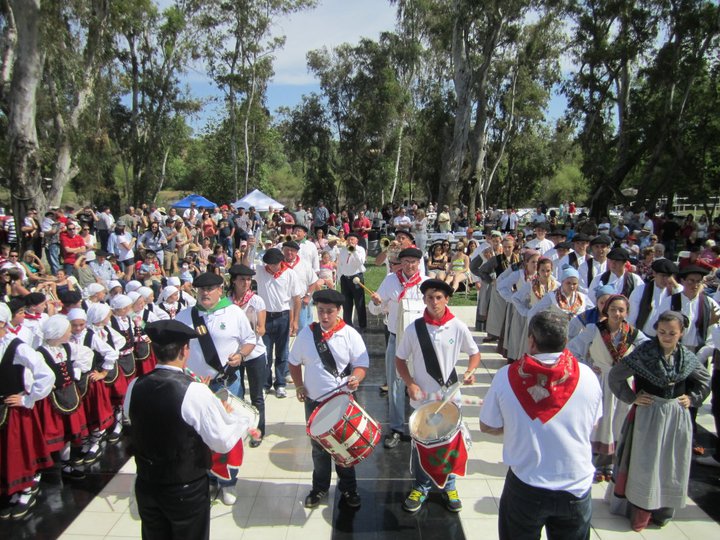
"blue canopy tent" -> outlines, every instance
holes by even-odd
[[[171,207],[178,208],[190,208],[192,203],[195,203],[196,208],[213,208],[217,206],[215,203],[209,200],[202,196],[196,194],[192,194],[171,205]]]

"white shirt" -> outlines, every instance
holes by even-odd
[[[94,356],[93,351],[89,348],[77,343],[69,342],[70,352],[70,359],[73,372],[73,376],[75,380],[80,380],[82,373],[88,372],[92,367]],[[62,345],[58,346],[51,346],[43,341],[42,346],[51,356],[57,365],[67,360],[65,349]]]
[[[588,258],[586,258],[584,262],[579,266],[578,271],[580,276],[579,283],[579,289],[584,293],[588,294],[588,288],[590,284],[587,280],[588,266]],[[593,279],[607,270],[607,258],[603,263],[599,263],[594,257],[592,260],[593,270]]]
[[[588,255],[581,255],[574,251],[572,251],[560,259],[553,262],[553,274],[557,279],[562,269],[565,265],[573,266],[570,263],[570,257],[571,253],[574,253],[574,257],[577,261],[578,269],[585,261]]]
[[[364,248],[359,245],[355,247],[355,252],[350,252],[345,246],[340,250],[337,259],[337,276],[353,276],[359,273],[364,273],[366,270],[364,264],[366,260],[366,253]]]
[[[668,296],[667,288],[658,288],[653,282],[649,282],[635,287],[629,298],[630,308],[627,320],[631,325],[635,326],[639,312],[640,302],[643,296],[646,287],[650,286],[654,289],[649,308],[650,312],[646,320],[644,326],[640,329],[646,336],[653,337],[656,335],[656,331],[653,327],[652,321],[653,317],[653,313],[657,313],[660,305],[664,299]],[[674,293],[680,292],[684,289],[679,284],[674,291]]]
[[[227,413],[220,401],[205,384],[197,382],[191,382],[187,389],[181,405],[181,416],[184,421],[197,432],[208,447],[215,452],[226,453],[230,451],[245,434],[249,427],[249,418],[246,423],[239,422],[237,418]],[[131,397],[137,378],[129,384],[123,406],[125,417],[130,419],[130,409]],[[156,369],[183,371],[177,367],[159,364]]]
[[[564,314],[570,315],[570,312],[561,309],[557,302],[557,290],[545,294],[535,305],[530,308],[527,314],[527,318],[531,318],[536,314],[546,310],[551,309]],[[574,315],[578,315],[588,309],[594,307],[594,303],[584,294],[577,290],[575,294],[581,298],[581,303],[578,309]],[[574,305],[576,299],[573,297],[567,299],[570,306]]]
[[[702,292],[691,301],[685,294],[680,294],[681,302],[681,312],[688,317],[690,323],[688,328],[686,329],[682,338],[682,344],[688,347],[697,347],[699,343],[698,339],[696,322],[700,312],[699,304]],[[652,313],[649,321],[653,324],[656,322],[660,314],[671,309],[672,296],[666,296],[661,302],[657,311]],[[720,307],[714,299],[707,297],[711,309],[715,314],[720,314]],[[706,329],[709,337],[710,328]]]
[[[12,365],[22,366],[25,368],[23,378],[25,393],[22,397],[22,405],[26,408],[32,408],[36,402],[48,396],[52,390],[55,380],[55,375],[46,363],[42,355],[28,345],[23,343],[17,347],[15,355],[12,361]],[[0,360],[3,357],[8,346],[16,337],[8,332],[4,337],[0,339]]]
[[[527,242],[525,247],[529,249],[534,249],[539,251],[541,255],[543,255],[555,247],[554,243],[550,240],[546,238],[542,240],[535,238]]]
[[[298,257],[295,262],[298,263],[290,269],[297,277],[302,291],[301,295],[305,295],[310,287],[320,279],[312,268],[309,262]]]
[[[254,333],[256,331],[257,319],[260,312],[266,311],[266,306],[264,300],[256,294],[253,294],[246,304],[241,308],[246,315]],[[246,360],[252,360],[266,353],[266,348],[263,339],[256,332],[256,344],[254,349],[246,358]]]
[[[578,363],[580,371],[578,383],[572,395],[559,412],[544,424],[537,418],[532,420],[522,407],[510,384],[508,376],[509,366],[503,366],[495,375],[480,412],[480,421],[492,428],[504,428],[503,461],[521,481],[529,485],[555,491],[566,491],[578,497],[584,495],[592,485],[595,468],[592,462],[591,434],[595,425],[602,416],[602,391],[597,377],[588,366]],[[536,355],[541,362],[545,355]]]
[[[307,395],[310,399],[315,400],[337,388],[347,381],[347,377],[335,377],[324,368],[316,348],[311,327],[307,326],[298,333],[289,355],[290,364],[296,366],[305,365],[303,381]],[[369,356],[364,342],[358,331],[346,324],[342,329],[338,330],[326,341],[335,361],[338,373],[342,373],[349,363],[354,367],[369,368]],[[344,391],[348,392],[345,386]]]
[[[199,311],[200,316],[203,320],[217,351],[219,360],[222,366],[226,366],[230,356],[238,352],[244,345],[251,344],[256,345],[256,337],[244,312],[237,305],[231,304],[226,307],[211,312]],[[187,365],[199,377],[209,376],[213,378],[218,375],[217,371],[207,363],[198,339],[192,339],[190,343],[190,354]],[[192,319],[191,312],[192,308],[186,308],[178,313],[175,320],[181,322],[191,328],[195,328]]]
[[[609,274],[608,281],[606,284],[614,287],[614,294],[622,294],[625,281],[624,275],[628,274],[629,278],[634,282],[634,287],[633,291],[644,284],[643,280],[637,274],[626,272],[624,272],[622,276],[618,277],[612,270]],[[595,275],[589,287],[587,294],[593,302],[597,302],[595,291],[596,288],[601,285],[601,278],[604,272]]]
[[[445,382],[454,370],[461,353],[472,355],[478,353],[479,349],[473,338],[469,329],[458,317],[454,317],[441,326],[424,323],[429,333],[431,342],[437,356],[443,378]],[[402,360],[412,364],[413,379],[426,395],[441,391],[441,385],[427,372],[422,348],[418,338],[414,322],[407,327],[396,350],[396,356]],[[413,408],[418,408],[423,402],[410,399],[410,403]],[[454,399],[459,400],[459,391]]]
[[[399,305],[398,296],[402,292],[403,288],[396,274],[392,273],[385,277],[377,291],[382,300],[381,305],[375,305],[372,301],[368,306],[369,311],[374,315],[387,314],[386,324],[390,333],[397,334],[397,322]],[[422,301],[422,296],[419,285],[428,278],[421,274],[421,280],[419,284],[408,289],[403,298],[419,300]]]
[[[264,265],[259,265],[255,278],[257,285],[257,293],[262,297],[265,302],[267,311],[272,313],[290,310],[293,297],[306,294],[302,289],[302,285],[294,272],[286,270],[277,278],[274,278]]]
[[[304,241],[299,242],[300,247],[299,254],[300,257],[308,262],[315,273],[319,270],[319,255],[318,250],[314,243],[306,239],[302,240]]]
[[[130,233],[126,232],[122,235],[118,235],[114,232],[110,234],[108,242],[108,251],[116,255],[118,261],[123,261],[134,258],[134,252],[130,243],[132,241],[132,237]],[[129,250],[121,244],[126,243],[130,248]]]

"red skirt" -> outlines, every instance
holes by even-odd
[[[110,391],[111,402],[113,406],[122,406],[126,395],[129,382],[129,379],[125,377],[119,367],[118,368],[119,372],[116,380],[113,384],[108,386]]]
[[[49,467],[52,463],[49,450],[46,444],[36,408],[28,409],[24,407],[11,407],[8,412],[8,416],[5,426],[0,429],[0,495],[10,495],[32,486],[34,476],[38,471]]]
[[[95,382],[89,381],[87,393],[82,402],[82,406],[85,412],[87,422],[88,430],[105,430],[112,426],[114,422],[114,413],[111,401],[111,387],[106,384],[101,380]]]
[[[157,363],[154,353],[151,351],[149,355],[145,360],[141,361],[136,361],[136,376],[139,377],[143,375],[147,374],[154,370]]]
[[[37,403],[38,409],[38,416],[41,424],[48,449],[53,452],[62,450],[67,442],[74,444],[81,444],[83,439],[88,436],[88,429],[84,409],[82,404],[72,413],[67,415],[61,414],[54,409],[50,401],[50,396]]]

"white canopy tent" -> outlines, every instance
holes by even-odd
[[[252,206],[258,211],[267,211],[271,205],[275,209],[282,209],[285,205],[273,199],[259,190],[255,189],[234,203],[232,204],[236,208],[242,207],[247,210]]]

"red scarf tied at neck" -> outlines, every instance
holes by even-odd
[[[398,300],[402,300],[409,289],[415,286],[420,284],[422,279],[420,273],[416,272],[412,277],[406,279],[401,269],[396,274],[401,285],[403,289],[398,296]]]
[[[277,272],[273,273],[267,266],[265,266],[265,270],[272,275],[274,279],[278,279],[288,268],[287,264],[283,261],[280,264],[280,268]]]
[[[327,332],[323,331],[321,326],[320,326],[322,341],[328,341],[335,333],[339,331],[347,325],[343,319],[339,319],[333,327],[329,330]],[[319,323],[315,322],[311,324],[314,325],[319,325]],[[315,330],[313,325],[312,330]]]
[[[424,322],[430,325],[438,326],[442,326],[454,318],[454,316],[447,307],[443,315],[440,319],[433,319],[430,314],[430,313],[426,307],[423,316]]]

